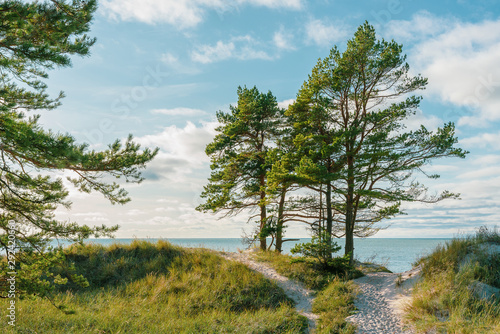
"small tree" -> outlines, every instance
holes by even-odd
[[[429,131],[423,126],[417,131],[405,131],[404,121],[414,114],[422,98],[414,96],[404,97],[413,92],[424,88],[428,79],[409,75],[409,65],[405,62],[406,58],[402,53],[402,46],[393,41],[377,40],[373,26],[366,23],[359,27],[353,38],[347,44],[347,49],[342,53],[334,46],[329,56],[319,61],[299,92],[295,104],[289,108],[290,115],[294,118],[297,130],[296,143],[306,149],[303,163],[311,167],[308,173],[312,175],[324,169],[327,189],[327,221],[335,221],[343,228],[346,239],[345,254],[352,254],[354,250],[354,235],[367,236],[376,232],[375,223],[402,213],[400,206],[403,201],[435,203],[447,198],[455,198],[459,196],[445,191],[435,196],[429,196],[422,184],[411,180],[412,175],[435,159],[445,157],[457,157],[464,158],[467,152],[455,147],[454,125],[450,122],[434,132]],[[330,188],[334,200],[329,199]],[[428,176],[437,179],[437,174]]]
[[[118,227],[91,227],[74,223],[54,220],[54,210],[60,206],[70,207],[71,203],[66,200],[68,193],[61,179],[48,175],[52,171],[66,171],[73,175],[68,179],[82,192],[98,191],[113,203],[123,204],[129,201],[126,191],[118,185],[104,180],[104,176],[123,177],[129,182],[141,182],[140,169],[155,156],[156,152],[148,149],[141,151],[139,145],[133,143],[131,135],[123,144],[118,140],[103,151],[89,150],[87,144],[77,144],[72,136],[44,130],[38,123],[39,116],[32,111],[57,108],[64,93],[52,100],[46,93],[46,85],[42,80],[48,76],[46,70],[56,67],[71,66],[70,55],[86,56],[95,40],[86,35],[96,7],[95,1],[54,1],[45,2],[4,1],[0,5],[2,19],[0,26],[0,228],[3,232],[0,236],[0,244],[9,261],[1,261],[0,292],[3,298],[6,292],[8,272],[17,272],[16,290],[44,296],[51,291],[52,283],[65,283],[65,278],[54,277],[49,269],[63,262],[62,252],[45,252],[51,240],[57,238],[80,242],[90,236],[111,235]],[[81,279],[75,276],[74,280],[84,283]]]
[[[221,125],[216,129],[219,133],[215,138],[213,142],[207,145],[206,152],[211,158],[211,167],[212,171],[208,185],[204,187],[201,197],[206,199],[205,203],[197,207],[197,210],[214,212],[225,211],[227,215],[233,215],[247,209],[251,210],[258,208],[259,212],[258,216],[260,249],[267,250],[266,237],[270,231],[267,227],[267,199],[266,195],[267,181],[267,172],[270,167],[266,160],[268,151],[275,138],[279,133],[279,126],[281,111],[275,98],[270,91],[266,94],[260,93],[256,87],[251,89],[239,87],[237,92],[238,96],[238,103],[236,107],[230,106],[231,113],[217,112],[217,119]]]

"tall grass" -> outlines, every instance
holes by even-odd
[[[500,254],[492,255],[485,251],[485,244],[500,244],[500,236],[497,230],[489,231],[483,228],[475,235],[454,239],[439,247],[430,255],[419,260],[416,264],[423,264],[423,279],[415,287],[411,304],[406,307],[406,316],[420,332],[432,331],[454,333],[500,333],[500,301],[494,298],[487,300],[478,299],[470,289],[472,282],[479,281],[493,286],[500,287]]]
[[[320,315],[317,326],[316,334],[336,333],[341,334],[355,334],[356,327],[351,323],[346,321],[347,317],[353,314],[355,310],[354,301],[356,293],[357,292],[354,284],[350,281],[336,278],[330,284],[320,291],[318,293],[313,303],[313,312]]]
[[[354,303],[354,299],[357,292],[355,286],[351,281],[347,280],[348,274],[341,278],[331,273],[320,270],[312,262],[296,262],[292,256],[284,254],[279,254],[271,252],[258,252],[256,256],[259,260],[270,263],[278,273],[301,282],[308,288],[315,290],[316,294],[313,304],[313,312],[319,315],[319,319],[317,325],[316,334],[323,334],[329,333],[338,334],[354,334],[356,329],[354,325],[346,321],[347,317],[353,314],[355,310]],[[354,273],[359,276],[359,271]]]
[[[307,319],[296,312],[291,301],[277,285],[241,264],[226,260],[209,250],[180,248],[163,241],[153,244],[142,241],[135,241],[130,245],[114,245],[106,247],[96,245],[74,246],[67,250],[67,260],[74,262],[78,274],[83,273],[89,282],[89,287],[83,288],[71,284],[59,290],[54,296],[54,301],[63,311],[55,307],[46,299],[23,298],[17,301],[17,326],[11,329],[2,315],[4,333],[302,333],[307,327]],[[0,300],[0,307],[3,313],[7,306],[7,300]]]

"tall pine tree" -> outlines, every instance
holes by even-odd
[[[276,98],[269,92],[265,94],[258,91],[256,87],[250,89],[239,87],[237,91],[238,97],[238,106],[230,106],[231,113],[217,112],[217,119],[221,125],[216,129],[219,133],[212,142],[206,148],[206,152],[211,158],[211,166],[212,172],[208,183],[205,187],[201,197],[206,199],[204,204],[200,205],[197,209],[201,211],[224,212],[228,215],[238,214],[244,210],[253,210],[258,209],[259,213],[251,218],[258,217],[258,225],[260,248],[266,251],[267,223],[267,173],[271,166],[266,159],[270,148],[275,139],[279,134],[279,127],[281,111],[277,104]]]
[[[446,191],[430,197],[422,184],[412,181],[412,176],[433,160],[444,157],[465,157],[467,152],[455,147],[454,125],[449,123],[433,132],[423,126],[415,131],[406,131],[404,123],[418,108],[421,98],[417,96],[407,96],[414,92],[425,88],[428,80],[420,76],[410,76],[406,56],[402,54],[402,46],[393,41],[377,40],[373,26],[366,23],[360,26],[344,52],[340,52],[336,46],[332,49],[329,56],[319,61],[297,95],[296,103],[289,108],[290,117],[295,119],[297,149],[304,152],[303,165],[309,167],[303,170],[317,180],[326,185],[327,229],[331,232],[330,221],[337,222],[339,227],[343,229],[346,239],[345,253],[352,254],[354,250],[354,236],[367,236],[376,232],[375,223],[401,213],[400,204],[405,201],[435,202],[458,196]],[[435,179],[439,175],[429,175]]]

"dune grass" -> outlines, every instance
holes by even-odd
[[[316,334],[336,333],[341,334],[354,334],[356,329],[354,325],[346,321],[347,317],[353,314],[355,310],[354,301],[357,290],[354,284],[350,281],[344,280],[336,277],[333,281],[328,284],[325,288],[318,292],[313,303],[313,312],[320,315],[317,325]]]
[[[293,303],[275,283],[250,270],[245,266],[222,258],[212,251],[200,249],[183,249],[163,241],[153,244],[142,241],[135,241],[129,245],[114,245],[107,247],[97,245],[73,246],[66,251],[68,260],[74,262],[78,274],[82,272],[89,282],[89,287],[83,288],[70,284],[59,289],[52,298],[59,310],[46,299],[32,298],[23,298],[17,301],[16,327],[12,329],[4,318],[3,333],[303,333],[307,326],[307,320],[295,311]],[[2,312],[7,308],[7,300],[0,300]]]
[[[347,275],[343,278],[340,278],[334,274],[322,271],[309,262],[299,262],[291,261],[295,258],[286,254],[280,254],[272,252],[257,252],[256,256],[258,260],[269,263],[278,273],[301,282],[307,287],[316,291],[315,299],[312,306],[314,312],[320,316],[317,323],[316,334],[323,334],[329,333],[336,334],[354,334],[356,329],[354,325],[346,321],[347,317],[353,314],[355,310],[354,303],[354,299],[357,292],[354,284],[347,279],[352,275]],[[354,272],[355,277],[360,275],[359,271]]]
[[[414,287],[412,303],[406,307],[406,318],[411,321],[419,332],[434,331],[440,333],[500,333],[500,301],[496,299],[482,300],[475,297],[469,286],[476,280],[500,288],[500,253],[492,256],[484,252],[484,244],[500,245],[500,236],[497,230],[491,231],[482,228],[476,235],[453,239],[443,246],[439,246],[432,254],[419,260],[416,264],[423,264],[423,279]]]

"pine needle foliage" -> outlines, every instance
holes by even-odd
[[[16,287],[20,292],[32,294],[47,295],[51,289],[52,283],[65,283],[65,279],[53,276],[48,269],[64,259],[63,251],[47,252],[51,240],[56,238],[80,242],[91,236],[108,236],[117,230],[117,226],[103,226],[91,227],[73,222],[64,222],[54,219],[54,211],[59,207],[69,208],[71,204],[67,199],[68,193],[60,176],[65,173],[72,184],[81,192],[99,192],[113,204],[124,204],[130,200],[125,190],[116,182],[109,182],[114,178],[121,178],[128,182],[142,182],[141,169],[156,155],[157,150],[143,149],[134,142],[131,135],[124,141],[117,140],[102,151],[91,150],[87,144],[79,144],[71,134],[57,133],[41,128],[38,111],[54,109],[60,105],[63,93],[53,98],[46,92],[47,86],[43,79],[48,79],[48,70],[71,66],[71,56],[88,56],[95,39],[87,35],[96,7],[96,0],[82,1],[53,0],[49,1],[0,1],[0,232],[0,245],[10,262],[1,265],[0,296],[4,296],[6,272],[16,272],[19,278]]]

